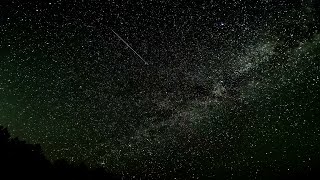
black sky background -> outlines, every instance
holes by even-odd
[[[84,161],[92,166],[101,165],[118,173],[142,174],[148,177],[159,177],[172,174],[200,177],[211,177],[215,169],[224,168],[255,173],[267,166],[272,169],[305,167],[308,160],[318,158],[318,125],[319,61],[319,22],[318,3],[314,1],[266,1],[208,1],[204,3],[179,1],[62,1],[42,2],[2,1],[0,16],[0,73],[0,123],[11,128],[15,135],[43,146],[48,157],[53,159],[64,158],[75,162]],[[146,64],[114,34],[112,30],[119,34],[148,64]]]

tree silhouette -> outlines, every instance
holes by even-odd
[[[28,144],[24,141],[22,141],[17,138],[11,138],[7,128],[0,126],[0,179],[76,179],[101,179],[105,180],[110,179],[129,179],[129,177],[124,177],[108,174],[103,168],[89,169],[83,162],[78,165],[68,163],[66,160],[57,160],[52,163],[46,159],[39,144]],[[262,171],[258,177],[260,179],[269,179],[273,178],[278,179],[288,178],[293,179],[308,179],[314,177],[319,177],[318,174],[320,165],[318,161],[312,161],[307,167],[294,169],[283,168],[279,167],[279,171],[275,172],[267,166],[265,167],[260,167],[261,171]],[[249,168],[245,171],[231,171],[223,168],[221,169],[216,169],[215,175],[216,173],[215,179],[231,179],[250,179],[255,176],[249,173],[253,170]],[[165,178],[160,179],[173,179],[173,177],[179,177],[179,179],[191,179],[186,172],[180,172],[177,174],[171,174],[169,171]],[[139,179],[136,175],[134,179]]]
[[[45,157],[39,144],[28,144],[24,141],[22,141],[17,138],[11,138],[10,134],[7,128],[0,126],[0,179],[66,179],[120,179],[120,176],[109,174],[102,168],[93,169],[89,169],[83,162],[78,165],[69,164],[66,160],[58,160],[52,163]]]

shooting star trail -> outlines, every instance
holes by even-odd
[[[149,65],[149,63],[142,58],[128,43],[122,38],[121,37],[121,36],[111,29],[111,30],[120,40],[126,44],[126,46],[130,48],[141,60],[145,62],[146,65]]]

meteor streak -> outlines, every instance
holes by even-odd
[[[149,63],[142,58],[128,43],[122,38],[121,37],[121,36],[111,29],[111,30],[120,40],[126,44],[126,46],[130,48],[141,60],[145,62],[146,65],[149,65]]]

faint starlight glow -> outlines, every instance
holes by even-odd
[[[0,5],[5,11],[0,11],[0,125],[8,126],[13,135],[34,143],[40,143],[49,159],[65,158],[76,163],[83,161],[91,166],[102,166],[110,172],[149,179],[187,179],[191,177],[205,179],[219,176],[218,168],[230,172],[230,177],[246,173],[255,179],[263,176],[264,168],[272,171],[305,168],[311,161],[319,159],[319,93],[319,51],[320,46],[319,15],[313,1],[300,2],[268,0],[254,3],[250,1],[212,1],[204,3],[159,0],[154,2],[132,1],[120,3],[115,1],[103,2],[66,2],[54,1],[47,3],[23,2]]]

